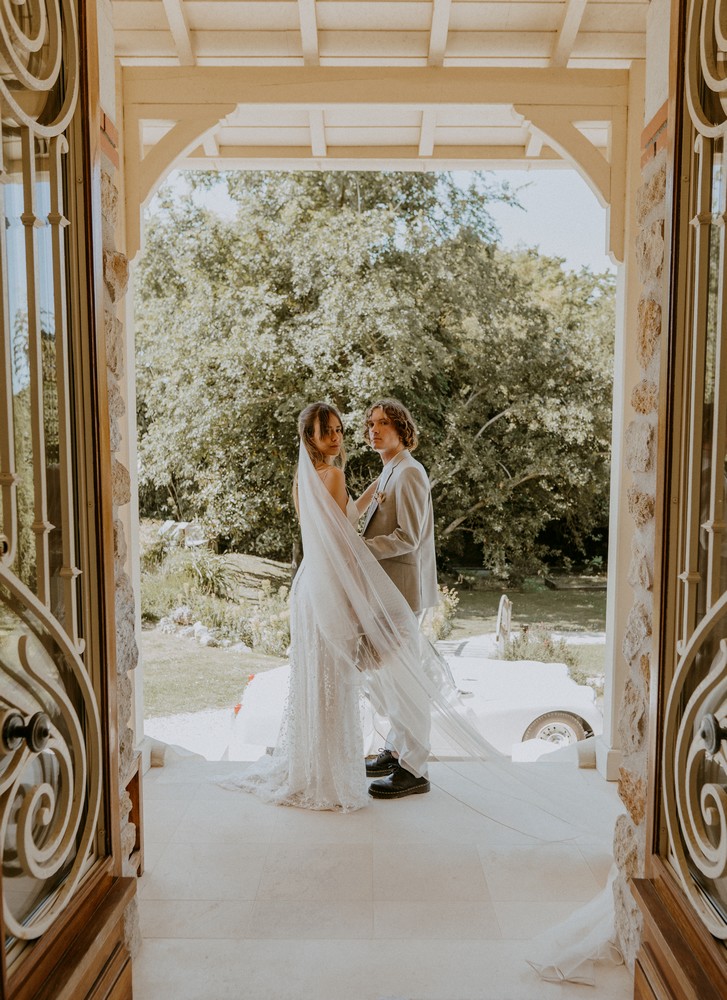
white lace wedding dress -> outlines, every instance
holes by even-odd
[[[290,685],[281,729],[275,751],[254,763],[246,773],[226,780],[225,785],[254,793],[266,801],[309,809],[350,811],[363,807],[369,802],[362,749],[361,673],[354,666],[357,638],[352,631],[348,655],[341,656],[338,647],[327,640],[313,601],[319,598],[319,589],[311,584],[309,560],[305,557],[292,585],[290,597],[291,628]],[[353,526],[359,521],[355,505],[349,500],[347,515]],[[328,598],[333,605],[337,600],[333,590]]]
[[[448,747],[447,756],[479,762],[476,779],[472,780],[473,804],[486,791],[486,818],[545,842],[573,838],[575,819],[563,824],[561,816],[579,817],[579,803],[568,802],[565,791],[559,803],[539,788],[538,765],[514,765],[483,738],[449,680],[446,663],[420,632],[417,618],[357,533],[355,510],[350,502],[347,518],[325,488],[301,444],[298,471],[298,493],[304,558],[291,590],[290,687],[278,742],[272,755],[266,755],[238,775],[227,776],[218,783],[252,793],[269,802],[319,810],[351,811],[369,804],[363,758],[362,693],[364,689],[375,711],[388,717],[392,727],[393,747],[413,774],[426,772],[434,728],[437,747]],[[570,927],[532,955],[532,963],[545,978],[588,982],[593,960],[609,952],[614,905],[610,890],[606,890],[584,910],[572,915]],[[586,915],[589,929],[584,937]]]

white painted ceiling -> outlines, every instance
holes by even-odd
[[[647,0],[511,0],[502,3],[473,0],[364,0],[267,0],[112,0],[116,54],[123,68],[180,67],[259,67],[268,77],[275,67],[399,68],[425,67],[511,69],[623,70],[644,56]],[[482,164],[536,162],[544,166],[562,165],[561,157],[512,107],[502,103],[431,108],[360,102],[353,106],[245,105],[223,119],[184,160],[184,166],[353,166],[359,157],[369,165],[436,161],[451,166],[471,151],[474,166],[480,150]],[[577,128],[608,159],[611,126],[605,115],[599,120],[573,121]],[[158,119],[141,116],[141,150],[146,154],[174,126],[174,117]]]

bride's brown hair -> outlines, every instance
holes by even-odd
[[[322,436],[327,433],[332,419],[337,419],[343,428],[343,421],[340,413],[336,407],[321,400],[307,405],[298,416],[298,433],[315,468],[326,463],[325,457],[315,445],[314,436],[317,420]],[[333,465],[343,469],[345,465],[346,456],[345,449],[342,444],[339,455],[333,460]],[[296,467],[293,485],[293,497],[296,509],[298,511],[298,471]]]
[[[343,428],[343,421],[340,413],[336,407],[326,402],[319,401],[310,404],[301,411],[298,418],[298,432],[314,465],[326,464],[325,456],[317,448],[314,441],[315,426],[317,419],[321,435],[325,435],[328,431],[332,419],[337,419]],[[332,463],[343,469],[346,461],[345,449],[342,444],[339,456]]]

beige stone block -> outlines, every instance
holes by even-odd
[[[123,377],[125,370],[125,342],[123,325],[113,312],[107,309],[104,314],[107,366],[118,381]]]
[[[119,676],[117,682],[117,712],[120,725],[120,728],[126,727],[129,723],[132,714],[133,690],[131,681],[127,673]]]
[[[104,280],[112,302],[117,302],[122,298],[128,285],[129,273],[128,260],[124,254],[113,250],[103,250]]]
[[[640,877],[643,873],[643,865],[640,854],[639,843],[639,833],[628,815],[623,814],[617,818],[614,829],[613,854],[614,860],[621,873],[627,878]]]
[[[641,776],[623,766],[619,768],[618,793],[634,824],[638,827],[643,821],[646,810],[646,782]]]
[[[126,410],[125,404],[120,391],[118,382],[111,372],[107,370],[107,393],[109,413],[110,441],[110,445],[113,453],[120,449],[122,441],[122,435],[120,427],[119,420],[124,414]]]
[[[622,653],[629,664],[639,652],[643,645],[652,633],[652,622],[651,615],[647,607],[641,603],[637,603],[630,609],[622,644]]]
[[[637,356],[640,366],[646,369],[652,359],[661,333],[661,306],[654,298],[642,298],[638,305]]]
[[[637,193],[636,205],[637,209],[637,224],[642,227],[647,218],[654,213],[664,214],[664,203],[666,188],[666,163],[662,161],[651,176],[647,178]]]
[[[122,857],[129,858],[134,849],[136,838],[136,826],[132,823],[127,823],[122,826],[121,835],[121,843]]]
[[[122,825],[128,821],[128,818],[132,808],[132,802],[131,797],[126,789],[123,789],[120,798],[120,816]]]
[[[117,579],[124,571],[125,562],[127,557],[127,546],[124,528],[122,521],[118,518],[113,521],[114,541],[114,552],[116,572],[115,575]]]
[[[109,425],[109,437],[110,449],[113,454],[120,450],[122,443],[122,436],[118,421],[110,418]]]
[[[136,752],[134,732],[127,726],[125,729],[120,727],[119,752],[119,775],[122,786],[126,784],[130,778],[133,772]]]
[[[118,382],[111,372],[107,372],[108,399],[109,411],[110,415],[113,419],[117,419],[123,416],[126,411],[126,406],[122,397]]]
[[[627,578],[630,585],[634,588],[642,588],[645,590],[651,590],[653,581],[650,560],[646,547],[638,537],[633,536],[631,546],[631,558]]]
[[[632,391],[631,400],[631,404],[636,412],[645,415],[656,412],[658,407],[658,387],[655,382],[644,379],[637,384]]]
[[[131,484],[129,471],[116,459],[112,458],[112,480],[113,502],[118,506],[122,506],[131,501]]]
[[[654,496],[638,489],[638,487],[632,486],[627,492],[629,511],[633,518],[637,526],[642,527],[653,518],[654,514],[655,502]]]
[[[664,258],[664,227],[663,220],[656,220],[649,225],[641,229],[636,241],[636,256],[641,283],[645,285],[650,281],[660,277]]]
[[[633,678],[628,678],[624,690],[619,715],[618,730],[623,750],[628,754],[637,753],[643,746],[648,724],[648,701],[641,686],[635,682]]]
[[[630,423],[626,430],[625,437],[625,452],[627,465],[630,471],[644,473],[650,471],[652,465],[653,453],[654,430],[652,425],[643,420],[635,420]]]
[[[640,912],[624,878],[620,876],[614,884],[615,926],[617,940],[627,966],[633,971],[636,958],[640,945],[642,921]]]
[[[104,220],[108,222],[112,227],[116,227],[118,216],[117,210],[118,204],[118,190],[109,172],[102,169],[101,174],[101,210]]]
[[[117,673],[122,675],[135,668],[138,662],[138,649],[135,632],[135,607],[134,592],[127,574],[123,574],[117,578],[115,593],[116,638]]]

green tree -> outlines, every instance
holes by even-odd
[[[328,398],[340,405],[349,428],[349,479],[356,490],[378,473],[378,458],[363,442],[359,426],[368,401],[382,394],[395,394],[411,407],[422,429],[419,455],[432,476],[440,553],[453,559],[478,546],[485,564],[501,572],[531,570],[550,554],[543,532],[558,523],[567,548],[575,551],[606,524],[613,288],[610,277],[565,273],[561,262],[529,253],[499,253],[487,204],[498,194],[480,177],[465,191],[444,174],[237,174],[224,178],[239,210],[229,222],[200,207],[194,196],[165,195],[150,222],[137,285],[138,387],[142,500],[148,514],[166,504],[178,517],[201,517],[225,544],[267,555],[286,555],[297,532],[289,489],[297,451],[295,417],[314,398]],[[210,184],[208,175],[194,175],[194,185]]]

